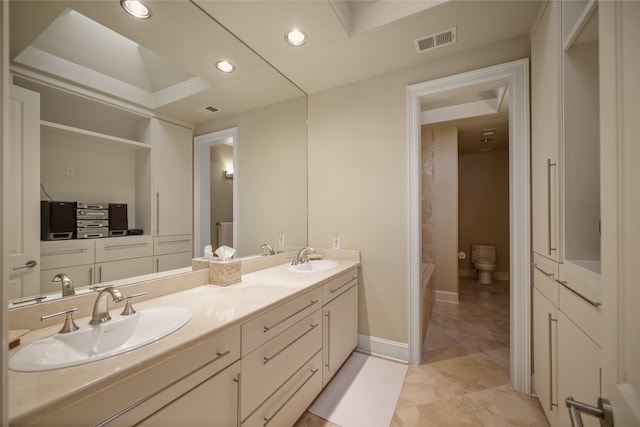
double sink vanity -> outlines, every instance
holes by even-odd
[[[224,426],[281,426],[294,424],[357,346],[358,269],[360,265],[359,251],[319,251],[325,258],[292,266],[287,253],[240,261],[241,281],[227,286],[211,285],[213,268],[195,269],[188,268],[162,277],[148,276],[142,281],[118,287],[121,297],[112,302],[113,292],[102,292],[100,299],[108,302],[111,320],[90,325],[91,311],[98,306],[95,292],[13,310],[9,314],[10,330],[31,330],[21,337],[21,345],[9,351],[9,420],[11,425],[189,425],[206,423]],[[40,320],[41,316],[73,310],[78,331],[59,333],[66,316]]]

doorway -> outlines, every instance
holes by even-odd
[[[194,256],[201,258],[204,254],[204,246],[209,244],[215,247],[217,242],[212,240],[212,233],[216,233],[211,224],[212,213],[211,202],[212,187],[211,178],[212,170],[211,153],[212,147],[223,145],[231,145],[233,154],[233,164],[226,166],[225,175],[232,180],[233,215],[232,228],[233,247],[236,247],[238,223],[237,180],[233,178],[237,170],[237,160],[238,144],[237,127],[227,129],[194,137]]]
[[[420,363],[423,336],[420,324],[422,294],[420,280],[421,248],[421,206],[420,165],[421,126],[423,119],[422,105],[446,94],[464,93],[466,89],[487,85],[506,88],[510,95],[509,122],[509,210],[510,262],[509,276],[510,286],[510,378],[513,389],[530,395],[531,389],[530,330],[530,184],[529,95],[528,60],[524,59],[483,69],[408,86],[408,134],[409,230],[409,354],[411,363]],[[487,106],[485,102],[480,101],[476,106]]]

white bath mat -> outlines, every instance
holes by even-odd
[[[308,410],[316,415],[342,427],[388,427],[391,422],[408,367],[403,364],[354,352]]]

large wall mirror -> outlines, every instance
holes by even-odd
[[[276,251],[307,245],[307,95],[215,20],[215,1],[160,0],[144,2],[151,8],[151,18],[139,20],[125,13],[118,0],[62,1],[11,0],[10,5],[10,57],[14,85],[40,94],[40,158],[35,163],[40,169],[40,199],[128,204],[129,228],[141,229],[143,234],[152,234],[154,198],[149,181],[161,173],[171,178],[172,170],[149,172],[154,156],[148,123],[159,120],[188,131],[191,154],[189,165],[194,194],[174,203],[188,203],[193,210],[193,225],[187,250],[194,256],[203,256],[203,246],[225,244],[236,248],[236,258],[262,255],[261,245],[268,244]],[[28,300],[45,293],[46,287],[37,284],[9,290],[11,300]],[[216,62],[223,60],[233,63],[234,71],[226,74],[216,69]],[[38,274],[36,282],[49,281]],[[57,296],[50,294],[45,301]]]

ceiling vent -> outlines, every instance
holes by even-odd
[[[456,26],[445,31],[434,34],[417,39],[414,42],[417,53],[420,53],[428,51],[444,46],[456,43]]]
[[[206,106],[202,108],[201,107],[200,111],[206,113],[214,113],[220,110],[212,106]]]

